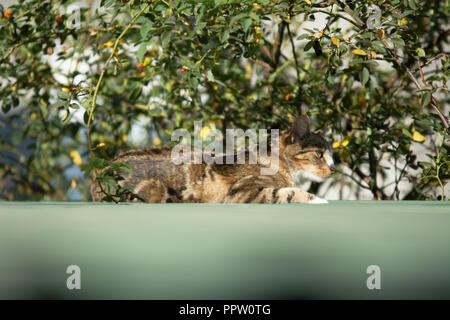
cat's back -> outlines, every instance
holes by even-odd
[[[120,162],[125,162],[133,160],[146,159],[165,159],[170,160],[172,151],[172,147],[167,146],[165,147],[143,148],[124,150],[120,152],[118,156],[115,157],[113,161]]]

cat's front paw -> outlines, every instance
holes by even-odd
[[[328,201],[324,199],[318,197],[314,197],[313,199],[308,202],[308,203],[315,204],[324,204],[328,203]]]

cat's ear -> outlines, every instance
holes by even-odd
[[[303,140],[308,136],[310,135],[310,121],[307,115],[301,115],[296,118],[296,119],[293,124],[292,131],[292,137],[295,142],[299,142]]]

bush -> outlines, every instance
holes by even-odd
[[[1,6],[0,35],[0,97],[3,113],[0,140],[0,197],[6,199],[62,200],[73,198],[73,190],[79,190],[81,199],[88,199],[87,184],[77,168],[94,168],[93,161],[112,158],[119,149],[132,147],[134,142],[127,139],[138,121],[148,120],[143,145],[148,146],[170,143],[170,133],[179,126],[192,130],[194,121],[201,120],[211,128],[287,128],[298,112],[308,112],[315,128],[329,128],[328,138],[332,140],[339,171],[330,184],[313,183],[310,189],[324,193],[333,186],[348,186],[354,198],[367,189],[375,199],[419,199],[444,197],[444,185],[449,177],[448,126],[445,111],[449,101],[447,84],[450,74],[450,60],[445,52],[449,36],[448,22],[449,8],[441,1],[396,0],[384,1],[276,1],[194,0],[116,1],[86,2],[84,7],[76,7],[72,1],[52,1],[30,0],[5,8]]]

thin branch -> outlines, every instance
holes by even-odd
[[[283,19],[278,25],[278,31],[273,44],[271,56],[271,65],[273,72],[276,72],[280,60],[282,41],[283,43],[284,30],[287,24]],[[270,111],[270,114],[273,114],[274,109],[273,106],[273,93],[275,89],[275,80],[270,87],[269,85],[268,91],[269,99],[269,103],[268,107]],[[267,80],[271,73],[267,73],[266,80]]]
[[[272,55],[272,66],[275,71],[279,62],[281,51],[281,46],[283,41],[284,31],[285,28],[287,23],[283,20],[279,23],[278,27],[278,31],[277,35],[273,44]]]
[[[0,60],[0,64],[1,64],[8,59],[9,56],[19,47],[25,44],[30,41],[23,41],[19,43],[18,43],[11,47],[8,51]]]
[[[272,72],[272,67],[270,65],[263,61],[259,59],[257,59],[249,58],[250,61],[260,65],[261,66],[269,72]]]
[[[327,2],[312,4],[312,7],[318,7],[323,8],[328,7],[332,5],[333,5],[333,1],[325,1]]]
[[[292,34],[290,30],[289,24],[287,24],[287,29],[292,49],[295,65],[296,66],[297,82],[298,90],[295,99],[295,100],[298,105],[300,113],[301,111],[302,89],[301,86],[302,86],[300,78],[300,69],[298,61],[298,59]]]
[[[364,189],[370,190],[369,186],[367,186],[363,184],[359,181],[352,175],[348,174],[341,170],[337,170],[337,174],[338,173],[341,175],[343,175],[349,178],[354,182],[360,187]]]
[[[424,78],[424,77],[421,65],[420,60],[417,61],[418,69],[419,69],[422,82],[428,90],[429,89],[430,89]]]
[[[349,8],[343,1],[339,0],[334,0],[342,9],[352,17],[353,17],[358,24],[362,27],[364,28],[366,27],[364,22],[359,18],[359,16],[354,13],[354,11]]]
[[[355,167],[354,164],[351,164],[346,162],[342,162],[342,164],[348,167],[359,176],[360,179],[366,183],[368,187],[363,187],[370,190],[371,190],[374,195],[377,199],[381,199],[384,200],[389,199],[382,189],[376,186],[374,187],[376,188],[372,188],[370,182],[370,177],[366,175],[361,171],[359,167]]]
[[[347,21],[351,23],[359,28],[360,27],[356,22],[349,18],[343,15],[336,13],[331,13],[325,10],[322,10],[318,9],[320,10],[315,10],[310,12],[311,14],[318,13],[323,13],[329,15],[329,16],[338,17]]]
[[[424,67],[428,65],[434,61],[443,57],[447,56],[447,54],[445,53],[441,53],[431,58],[422,65],[422,67]],[[419,68],[415,68],[414,71],[418,71]]]
[[[112,51],[105,64],[102,70],[94,92],[90,110],[88,121],[86,127],[87,137],[89,149],[92,153],[92,144],[90,134],[90,130],[96,105],[96,101],[99,89],[101,85],[103,78],[110,63],[114,56],[120,41],[126,33],[135,22],[150,5],[151,3],[149,2],[135,15],[116,40],[112,49]]]

